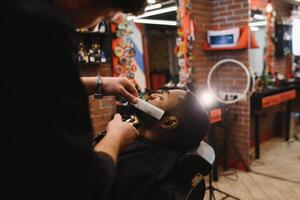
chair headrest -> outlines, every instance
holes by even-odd
[[[188,152],[179,159],[176,166],[176,174],[182,178],[188,181],[191,181],[196,175],[200,174],[203,176],[205,176],[209,174],[213,166],[215,159],[215,153],[212,147],[206,143],[207,142],[202,141],[197,149],[192,150]]]

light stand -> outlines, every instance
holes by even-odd
[[[228,135],[230,125],[229,120],[230,120],[228,104],[224,104],[223,106],[224,114],[223,120],[224,122],[223,127],[224,125],[224,158],[225,156],[224,163],[224,170],[227,170],[228,168],[228,143],[232,147],[234,152],[237,156],[238,157],[238,161],[241,161],[247,172],[251,171],[250,170],[249,166],[246,164],[241,155],[236,147],[233,143],[232,140],[228,137],[229,133]]]
[[[230,198],[238,200],[240,200],[240,199],[236,197],[221,190],[216,188],[212,185],[212,171],[209,175],[209,186],[205,189],[208,190],[209,190],[209,200],[213,200],[212,199],[216,200],[214,193],[214,191],[216,191],[220,193],[225,195],[225,196],[221,198],[223,199]]]
[[[247,96],[251,86],[251,79],[253,82],[251,70],[242,63],[240,61],[232,59],[224,59],[214,64],[210,71],[208,75],[207,81],[207,85],[210,92],[218,102],[222,103],[224,105],[223,108],[224,117],[222,117],[223,119],[224,133],[225,131],[224,137],[224,141],[225,147],[224,145],[225,157],[225,169],[227,169],[228,153],[228,143],[230,143],[233,148],[234,151],[237,155],[244,165],[247,171],[249,171],[249,167],[246,165],[237,149],[231,141],[231,140],[228,136],[229,125],[228,120],[229,120],[228,111],[228,104],[232,104],[237,102]],[[242,92],[236,93],[227,93],[224,100],[224,97],[220,98],[219,96],[215,94],[214,89],[211,84],[212,76],[214,72],[217,68],[226,63],[232,63],[239,66],[245,73],[247,80],[244,91]],[[221,199],[225,199],[229,197],[235,199],[239,200],[240,199],[236,197],[218,189],[212,186],[212,174],[210,174],[209,177],[209,186],[205,189],[209,190],[209,192],[210,200],[215,199],[214,193],[212,192],[216,191],[220,193],[226,195]],[[214,139],[210,137],[210,136],[215,135],[210,133],[209,135],[209,139]],[[214,143],[214,140],[210,142]],[[214,149],[214,147],[216,146],[212,145]]]
[[[212,184],[212,178],[214,174],[213,172],[214,172],[216,168],[215,164],[212,170],[209,174],[209,184],[206,188],[209,192],[209,199],[212,200],[212,199],[216,200],[214,193],[214,191],[218,192],[225,195],[222,199],[224,199],[229,198],[229,197],[233,199],[240,200],[240,199],[234,196],[219,189],[214,187]],[[214,127],[211,127],[208,136],[208,142],[210,143],[213,148],[215,148],[215,140]]]
[[[252,71],[253,72],[250,67],[246,67],[243,63],[237,60],[233,59],[224,59],[214,64],[210,71],[208,75],[207,84],[209,90],[216,100],[224,105],[224,124],[224,128],[225,132],[224,137],[225,142],[224,143],[225,162],[224,169],[227,170],[228,168],[227,164],[228,158],[227,159],[228,153],[228,143],[230,143],[233,148],[234,151],[245,167],[246,170],[249,171],[249,167],[246,165],[237,149],[231,140],[228,136],[229,123],[228,122],[229,118],[228,113],[228,105],[236,103],[240,101],[249,94],[250,88],[252,92],[255,84],[254,83],[254,79],[252,75]],[[225,63],[232,63],[238,65],[244,72],[247,78],[247,83],[246,81],[245,89],[241,92],[229,93],[225,94],[225,97],[221,97],[216,94],[211,84],[212,76],[215,70],[220,66],[224,64]],[[252,90],[251,87],[251,80],[252,82]]]

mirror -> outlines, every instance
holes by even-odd
[[[183,38],[187,37],[184,31],[179,31],[182,19],[178,20],[177,13],[180,13],[181,5],[175,0],[148,0],[148,5],[145,9],[145,13],[139,16],[132,16],[131,20],[136,23],[142,24],[145,33],[147,53],[146,60],[149,66],[150,81],[151,83],[150,87],[154,90],[163,87],[175,87],[179,80],[179,76],[181,69],[187,66],[188,61],[187,54],[184,53],[188,42]]]
[[[250,29],[253,33],[257,43],[259,44],[259,48],[253,49],[249,49],[249,63],[252,68],[258,77],[263,75],[264,67],[266,65],[265,61],[265,57],[267,44],[267,21],[266,16],[263,10],[256,8],[258,9],[252,9],[251,12],[250,25],[249,23]]]
[[[175,0],[150,0],[145,10],[146,12],[141,16],[134,20],[134,22],[144,24],[145,35],[147,39],[148,59],[150,79],[152,89],[157,89],[163,86],[171,80],[174,82],[178,82],[178,78],[177,75],[179,70],[177,62],[177,58],[175,53],[177,32],[177,11],[177,4]]]
[[[295,54],[297,46],[300,46],[300,41],[297,45],[295,38],[293,48],[293,36],[292,32],[298,29],[293,29],[293,24],[300,16],[300,6],[294,1],[285,0],[281,1],[271,1],[263,0],[265,1],[251,0],[251,13],[249,26],[251,27],[251,30],[254,35],[256,40],[259,45],[259,48],[253,49],[249,49],[249,64],[253,69],[257,78],[260,82],[256,88],[259,91],[267,89],[277,88],[294,80],[291,79],[298,76],[296,72],[298,67],[297,61],[299,60]],[[294,33],[294,39],[296,36]]]

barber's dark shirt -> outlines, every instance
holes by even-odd
[[[6,0],[1,2],[0,23],[0,42],[1,54],[0,84],[1,148],[1,155],[0,159],[1,167],[0,175],[1,189],[0,195],[5,197],[0,199],[36,199],[40,200],[49,199],[53,200],[62,199],[79,200],[102,199],[112,182],[114,171],[114,164],[111,158],[105,154],[95,155],[92,150],[92,129],[88,106],[87,95],[79,77],[76,61],[76,44],[73,27],[66,16],[54,7],[50,0]]]
[[[133,144],[130,147],[120,154],[117,166],[116,174],[113,186],[110,195],[109,200],[184,200],[190,189],[190,182],[181,182],[174,173],[174,169],[178,160],[183,154],[175,151],[154,146],[145,142],[137,141]],[[205,189],[204,180],[192,194],[190,200],[199,200],[204,197]]]

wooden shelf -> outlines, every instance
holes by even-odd
[[[241,27],[240,30],[240,37],[237,45],[233,47],[219,48],[211,48],[208,42],[209,41],[205,41],[203,49],[205,51],[226,51],[239,50],[248,49],[249,33],[249,27]],[[251,31],[250,38],[250,48],[259,48],[259,47],[255,39],[255,37],[253,33]]]
[[[99,36],[102,37],[107,36],[110,34],[107,32],[103,33],[99,32],[75,32],[79,35],[86,36]]]
[[[101,66],[105,66],[110,65],[111,62],[102,63],[98,62],[94,62],[96,63],[79,63],[79,66],[82,67],[90,67]]]

